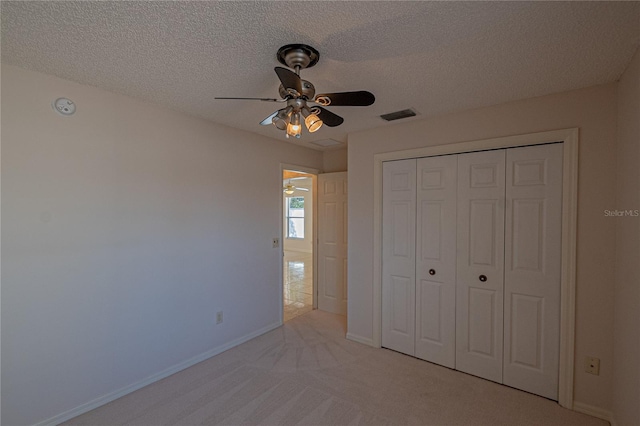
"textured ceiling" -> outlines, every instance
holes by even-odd
[[[407,120],[610,82],[618,79],[640,43],[640,2],[197,2],[119,2],[45,2],[1,1],[2,62],[51,74],[143,99],[216,122],[283,140],[285,135],[274,127],[257,125],[281,104],[263,102],[214,100],[214,96],[277,97],[278,79],[272,68],[279,65],[274,55],[280,46],[291,43],[307,43],[320,51],[320,61],[315,67],[302,71],[302,77],[314,83],[318,93],[368,89],[376,95],[376,103],[370,107],[328,107],[345,118],[343,126],[321,129],[312,135],[305,131],[296,144],[307,146],[313,140],[331,138],[344,142],[349,132],[388,125],[378,115],[413,107],[419,116]]]

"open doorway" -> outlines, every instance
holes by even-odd
[[[314,308],[315,297],[314,274],[314,261],[315,257],[314,248],[315,235],[314,222],[314,201],[315,175],[299,171],[285,169],[282,176],[283,180],[283,321],[287,321],[310,311]]]

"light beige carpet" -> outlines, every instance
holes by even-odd
[[[284,326],[65,423],[69,425],[187,425],[208,424],[241,425],[263,424],[268,425],[402,425],[607,425],[604,421],[562,408],[555,402],[391,351],[371,348],[345,339],[345,318],[327,313],[314,311],[287,322]]]

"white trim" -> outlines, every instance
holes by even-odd
[[[212,357],[259,336],[275,329],[282,325],[282,321],[278,321],[258,330],[196,356],[137,382],[110,393],[104,395],[77,407],[37,423],[33,426],[54,426],[78,416],[142,388]]]
[[[560,332],[559,387],[559,405],[569,409],[573,409],[574,382],[575,323],[576,281],[577,219],[578,199],[578,128],[569,132],[563,140],[563,164],[562,233],[562,250]]]
[[[318,245],[319,237],[318,218],[319,214],[318,205],[318,175],[320,172],[312,175],[312,192],[313,228],[312,251],[313,262],[312,266],[313,280],[312,284],[313,304],[313,309],[318,309],[318,269],[317,265],[319,265],[318,256]]]
[[[353,334],[354,333],[347,333],[346,335],[346,339],[349,340],[369,346],[374,346],[372,339]]]
[[[576,275],[577,199],[578,173],[578,128],[566,129],[482,140],[431,146],[414,149],[376,154],[374,156],[374,210],[373,307],[373,325],[372,346],[381,347],[381,326],[382,252],[382,163],[386,161],[496,149],[542,144],[556,142],[563,142],[563,178],[562,253],[561,309],[560,330],[559,391],[558,403],[569,410],[573,408],[574,354],[575,336],[575,297]]]
[[[609,422],[613,426],[617,425],[613,418],[613,413],[607,410],[587,404],[579,402],[574,401],[573,406],[573,410],[577,412],[595,417]]]

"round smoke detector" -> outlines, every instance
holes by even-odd
[[[66,98],[59,98],[54,101],[52,105],[54,109],[60,114],[66,116],[70,116],[74,114],[76,110],[76,106],[75,106],[74,102]]]

